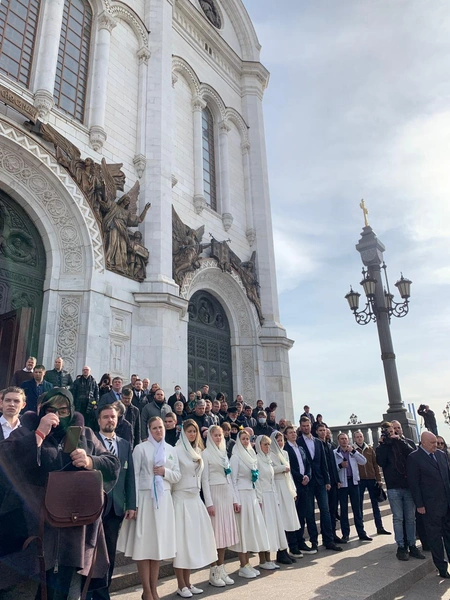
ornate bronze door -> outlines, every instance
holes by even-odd
[[[189,391],[199,390],[205,384],[210,385],[210,395],[214,398],[218,392],[223,392],[229,399],[233,399],[232,367],[229,323],[222,306],[213,296],[206,292],[201,291],[194,294],[189,303],[188,348],[188,381]]]
[[[39,234],[31,219],[19,205],[4,192],[0,191],[0,342],[2,346],[0,354],[0,370],[2,374],[0,381],[0,387],[5,387],[15,369],[23,368],[26,357],[30,355],[37,356],[43,295],[43,286],[45,274],[45,251]]]

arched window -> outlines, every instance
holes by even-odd
[[[40,6],[40,0],[3,0],[0,4],[0,72],[28,87],[32,62],[34,45]]]
[[[54,92],[55,105],[82,123],[84,116],[90,45],[92,21],[92,9],[86,0],[65,0]]]
[[[209,108],[205,107],[202,112],[202,136],[203,158],[203,171],[204,195],[206,202],[213,210],[217,210],[216,178],[215,161],[214,126],[214,122],[212,114]]]

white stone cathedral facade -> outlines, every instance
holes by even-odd
[[[131,373],[147,376],[170,392],[177,383],[184,389],[210,382],[212,390],[242,395],[253,405],[258,398],[279,403],[279,416],[293,417],[288,352],[292,344],[280,322],[279,315],[263,119],[263,96],[270,75],[259,60],[260,45],[242,0],[3,0],[0,6],[0,313],[2,340],[15,344],[9,358],[2,356],[3,367],[18,368],[25,353],[36,353],[40,362],[51,368],[56,355],[64,357],[67,368],[76,376],[87,363],[98,380],[105,371],[128,379]],[[32,106],[41,120],[79,149],[81,160],[123,164],[126,191],[140,181],[139,212],[148,201],[152,204],[139,228],[149,256],[144,282],[108,270],[103,232],[82,188],[58,157],[53,146],[30,130],[26,117]],[[194,230],[204,227],[201,252],[195,267],[185,275],[180,286],[173,280],[172,205],[182,222]],[[212,238],[227,245],[242,262],[255,258],[263,320],[246,292],[245,284],[235,268],[224,268],[211,254],[209,244]]]

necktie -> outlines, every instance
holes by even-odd
[[[109,451],[112,453],[110,454],[116,455],[116,452],[113,444],[113,440],[108,438],[105,439],[107,440],[109,447]]]
[[[121,400],[121,394],[117,392],[116,395],[118,400]]]
[[[430,458],[435,462],[437,462],[437,461],[436,457],[434,453],[429,453]]]

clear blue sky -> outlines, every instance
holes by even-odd
[[[282,324],[296,344],[289,355],[297,419],[305,402],[311,406],[313,413],[321,412],[327,424],[342,425],[354,411],[363,422],[380,419],[388,404],[375,324],[360,326],[356,324],[344,298],[351,283],[360,293],[361,261],[355,249],[364,222],[358,202],[364,197],[370,212],[368,221],[386,247],[385,257],[392,289],[401,272],[413,281],[410,314],[391,323],[404,404],[427,402],[438,415],[450,398],[449,351],[450,316],[447,304],[450,280],[449,218],[450,214],[450,15],[447,1],[381,0],[374,2],[323,0],[244,0],[262,45],[262,61],[272,74],[264,100],[267,144]],[[441,433],[450,438],[447,426],[440,424]]]

